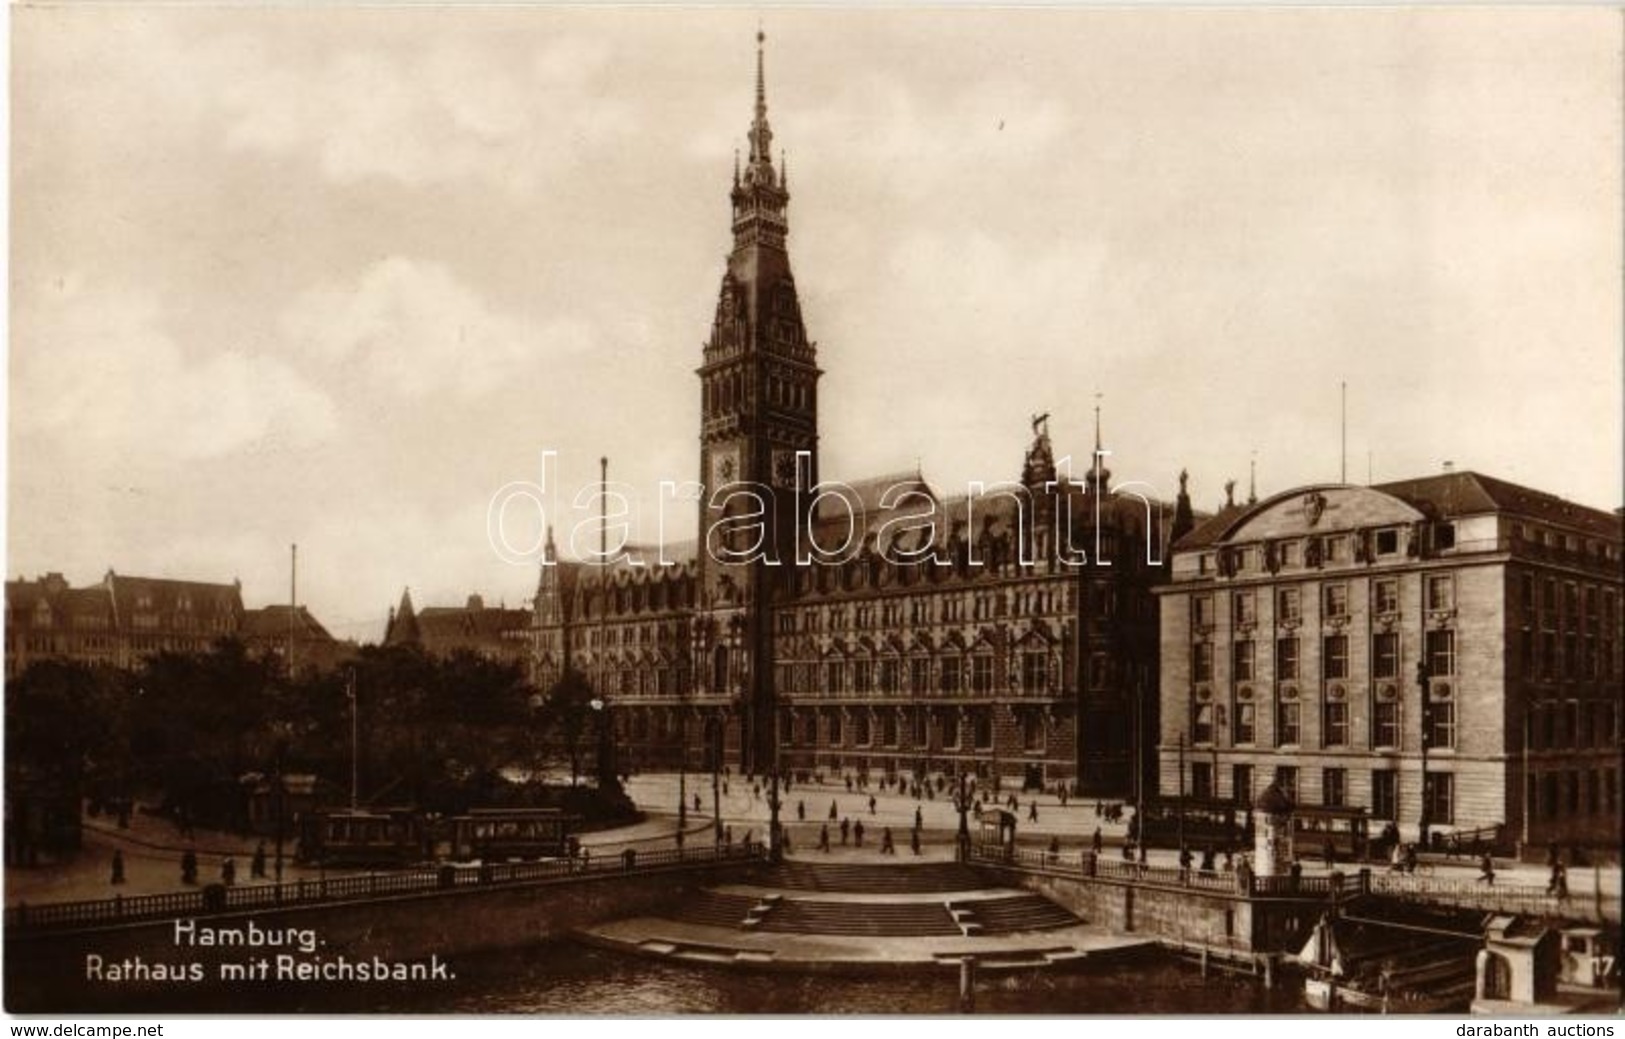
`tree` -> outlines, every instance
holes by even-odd
[[[571,768],[571,787],[576,786],[580,775],[584,742],[593,722],[595,693],[591,684],[583,673],[572,668],[566,671],[545,694],[543,705],[544,722],[550,732],[554,733],[567,754]]]

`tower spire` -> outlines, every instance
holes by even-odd
[[[759,27],[757,35],[757,56],[756,87],[754,116],[749,135],[750,140],[749,179],[772,184],[771,146],[772,133],[768,123],[765,90],[764,55],[765,34]]]

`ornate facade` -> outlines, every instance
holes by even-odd
[[[1508,839],[1544,847],[1547,842],[1617,845],[1620,836],[1621,582],[1620,518],[1476,473],[1448,473],[1373,487],[1326,485],[1293,490],[1248,507],[1227,508],[1175,545],[1172,581],[1161,587],[1161,792],[1246,802],[1273,779],[1304,803],[1362,807],[1414,840],[1425,818],[1432,833],[1506,826]]]
[[[670,566],[593,565],[556,560],[550,532],[534,609],[533,676],[543,690],[573,666],[606,695],[624,767],[705,767],[714,761],[759,771],[977,776],[1012,785],[1059,785],[1107,797],[1131,791],[1134,733],[1156,731],[1156,618],[1151,589],[1178,516],[1191,523],[1188,499],[1178,509],[1112,484],[1097,442],[1094,468],[1077,480],[1058,472],[1045,416],[1036,417],[1018,479],[966,497],[943,498],[915,472],[839,486],[821,484],[818,454],[819,377],[816,346],[806,333],[787,251],[788,177],[773,160],[760,48],[747,162],[735,171],[731,193],[733,242],[700,364],[700,539],[692,546],[666,546]]]

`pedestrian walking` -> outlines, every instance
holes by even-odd
[[[257,845],[251,861],[251,876],[257,879],[263,879],[266,875],[266,852],[264,842],[260,841]]]
[[[1058,835],[1052,835],[1048,850],[1048,862],[1052,865],[1056,863],[1059,857],[1060,851],[1060,844]]]
[[[863,842],[864,827],[861,818],[854,823],[853,830],[854,845],[862,848]]]
[[[221,879],[223,884],[227,886],[232,886],[235,880],[236,870],[234,859],[229,856],[222,860],[221,869]]]
[[[877,800],[875,796],[871,794],[869,798],[869,809],[872,816],[876,814],[877,804]]]
[[[1486,852],[1480,858],[1480,875],[1475,882],[1485,882],[1488,886],[1493,886],[1495,875],[1493,860],[1490,854]]]
[[[696,793],[694,796],[694,811],[699,814],[703,809],[702,800],[700,794]]]
[[[827,853],[831,850],[829,828],[827,822],[821,825],[820,834],[817,847],[819,851]]]
[[[125,865],[121,850],[115,850],[112,857],[110,883],[114,885],[122,885],[126,882],[125,871]]]
[[[828,816],[829,821],[836,821],[839,817],[837,805],[836,801],[832,799]]]
[[[883,829],[881,848],[880,850],[882,855],[895,855],[895,850],[891,828],[888,826]]]
[[[917,806],[915,814],[914,826],[916,831],[917,831],[923,827],[923,813],[920,807]]]
[[[851,820],[847,817],[842,817],[840,824],[841,842],[843,846],[848,845],[851,828]]]
[[[1328,838],[1324,843],[1323,850],[1323,854],[1325,865],[1328,870],[1334,869],[1336,865],[1336,852],[1333,842]]]
[[[1566,877],[1566,868],[1563,863],[1559,862],[1552,866],[1552,873],[1547,893],[1554,895],[1559,901],[1565,901],[1570,897]]]
[[[1103,845],[1103,836],[1101,828],[1098,825],[1094,830],[1091,840],[1092,851],[1097,855],[1101,852]]]
[[[798,821],[805,821],[806,814],[804,801],[798,799],[797,806],[797,813]]]
[[[1031,801],[1028,816],[1028,822],[1037,822],[1039,817],[1038,814],[1038,807],[1035,799]]]

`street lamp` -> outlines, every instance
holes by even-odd
[[[954,806],[959,816],[959,825],[956,839],[959,861],[964,862],[969,858],[970,838],[968,823],[968,813],[971,806],[971,802],[966,773],[961,769],[959,776],[959,781],[954,800]]]
[[[720,810],[720,774],[721,742],[720,737],[722,729],[720,718],[713,714],[706,719],[705,727],[707,751],[710,757],[713,798],[714,840],[718,844],[722,843],[724,831]]]

